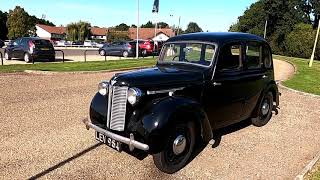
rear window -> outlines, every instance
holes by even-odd
[[[33,40],[33,43],[36,45],[47,45],[47,46],[51,45],[50,41],[46,40]]]

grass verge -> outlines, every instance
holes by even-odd
[[[151,59],[128,60],[116,60],[104,62],[105,61],[85,62],[76,62],[54,63],[44,63],[28,64],[24,64],[10,65],[0,66],[0,73],[4,73],[21,72],[27,70],[51,71],[61,72],[84,71],[90,71],[113,70],[118,70],[132,68],[137,68],[141,67],[152,66],[156,64],[156,60],[153,58],[149,58]]]
[[[312,69],[308,67],[309,60],[307,59],[298,58],[281,56],[275,55],[274,58],[280,60],[284,60],[292,63],[296,66],[297,70],[297,73],[290,79],[284,82],[284,85],[290,88],[309,93],[313,94],[320,95],[320,62],[318,61],[314,61]]]

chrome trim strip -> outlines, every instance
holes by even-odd
[[[164,90],[151,91],[147,91],[147,95],[161,94],[173,92],[185,89],[185,87],[180,87],[182,88],[176,88]]]
[[[109,85],[108,89],[109,87],[108,101],[107,116],[107,121],[106,125],[109,129],[110,128],[110,124],[111,110],[112,97],[113,91],[112,85]]]
[[[104,134],[106,136],[111,138],[115,140],[123,143],[129,145],[131,151],[135,150],[133,149],[136,148],[144,151],[148,151],[149,150],[149,146],[146,144],[139,142],[135,140],[133,134],[130,134],[130,138],[127,138],[114,133],[110,132],[95,125],[90,122],[89,118],[85,118],[83,121],[83,122],[88,130],[91,128],[95,130],[100,133]]]

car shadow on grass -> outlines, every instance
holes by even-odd
[[[27,179],[32,180],[37,179],[42,177],[57,169],[74,160],[95,149],[102,145],[102,143],[98,143],[84,150],[69,158],[63,161],[62,161],[55,165],[29,178]]]

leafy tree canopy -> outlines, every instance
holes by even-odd
[[[186,31],[185,29],[185,33],[192,33],[199,32],[203,32],[203,31],[199,26],[198,24],[194,22],[190,22],[188,25]]]
[[[115,30],[120,31],[128,31],[130,27],[126,24],[124,23],[122,23],[120,24],[116,26],[115,25]]]
[[[5,12],[0,11],[0,39],[3,39],[1,40],[7,39],[8,30],[6,26],[7,18],[7,13]]]

